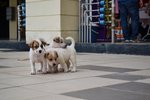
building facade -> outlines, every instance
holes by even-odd
[[[108,7],[106,10],[100,9],[101,5],[101,4],[106,5],[106,1],[111,1],[111,0],[78,0],[1,0],[0,3],[0,40],[9,40],[26,41],[26,43],[28,43],[34,39],[37,38],[42,38],[49,42],[51,42],[52,38],[56,36],[61,36],[65,38],[65,37],[70,36],[72,37],[78,42],[86,43],[109,42],[114,39],[116,39],[115,42],[117,39],[117,33],[122,33],[121,28],[115,28],[115,31],[109,31],[107,30],[112,30],[112,25],[107,24],[111,27],[110,28],[105,25],[98,26],[102,21],[104,19],[111,19],[108,22],[112,23],[112,19],[115,20],[112,18],[102,18],[102,20],[99,20],[102,14],[102,13],[106,13],[108,8],[109,11],[109,3],[110,3],[110,7],[113,7],[112,3],[108,2]],[[118,34],[119,38],[118,39],[122,41],[123,40],[122,35]],[[110,13],[108,13],[108,17],[113,15]],[[142,17],[143,15],[145,19],[145,16],[142,12]],[[147,20],[147,18],[145,22],[149,22]],[[91,27],[90,28],[91,25],[96,25]],[[147,31],[146,29],[145,35]],[[114,35],[110,34],[114,33]],[[93,11],[95,12],[90,12]]]
[[[16,40],[20,41],[25,40],[27,43],[36,38],[42,38],[46,40],[47,41],[51,41],[53,37],[58,36],[66,37],[67,36],[72,36],[77,42],[78,40],[78,31],[79,19],[78,0],[1,0],[0,3],[0,13],[2,13],[0,17],[0,27],[1,25],[0,34],[0,40]],[[15,17],[12,19],[8,17],[13,17],[11,16]]]

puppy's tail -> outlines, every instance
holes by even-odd
[[[75,45],[75,42],[73,38],[71,37],[66,37],[66,40],[70,40],[71,42],[70,48],[71,47],[73,47],[74,49]]]

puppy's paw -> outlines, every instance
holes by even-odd
[[[71,71],[72,72],[77,72],[76,68],[72,68]]]
[[[64,72],[64,69],[62,67],[58,69],[58,72]]]
[[[47,74],[49,72],[45,71],[43,72],[41,73],[43,74]]]
[[[31,75],[36,75],[36,73],[35,72],[31,72]]]
[[[49,69],[47,72],[48,73],[52,73]]]
[[[54,70],[54,73],[58,73],[58,70]]]
[[[69,72],[69,70],[64,70],[65,73]]]
[[[41,70],[36,71],[41,73],[43,71]]]

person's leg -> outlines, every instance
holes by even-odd
[[[128,11],[126,7],[126,4],[124,3],[119,2],[119,8],[120,12],[121,24],[123,30],[124,38],[125,40],[129,40],[129,36],[128,27],[127,16],[128,18]]]
[[[128,8],[131,19],[131,25],[132,31],[131,36],[131,40],[136,40],[139,33],[139,15],[138,2],[130,2],[132,3],[128,3]]]

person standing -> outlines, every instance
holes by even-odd
[[[148,1],[149,0],[144,0],[147,1],[146,7],[146,11],[145,11],[150,17],[150,0]]]
[[[125,42],[138,42],[137,37],[139,33],[138,30],[139,30],[138,26],[139,28],[139,6],[142,7],[143,5],[143,1],[141,0],[118,0],[119,10],[120,12],[121,24],[123,31]],[[128,21],[129,23],[128,19],[131,18],[131,33],[130,33],[129,29],[129,25]]]

